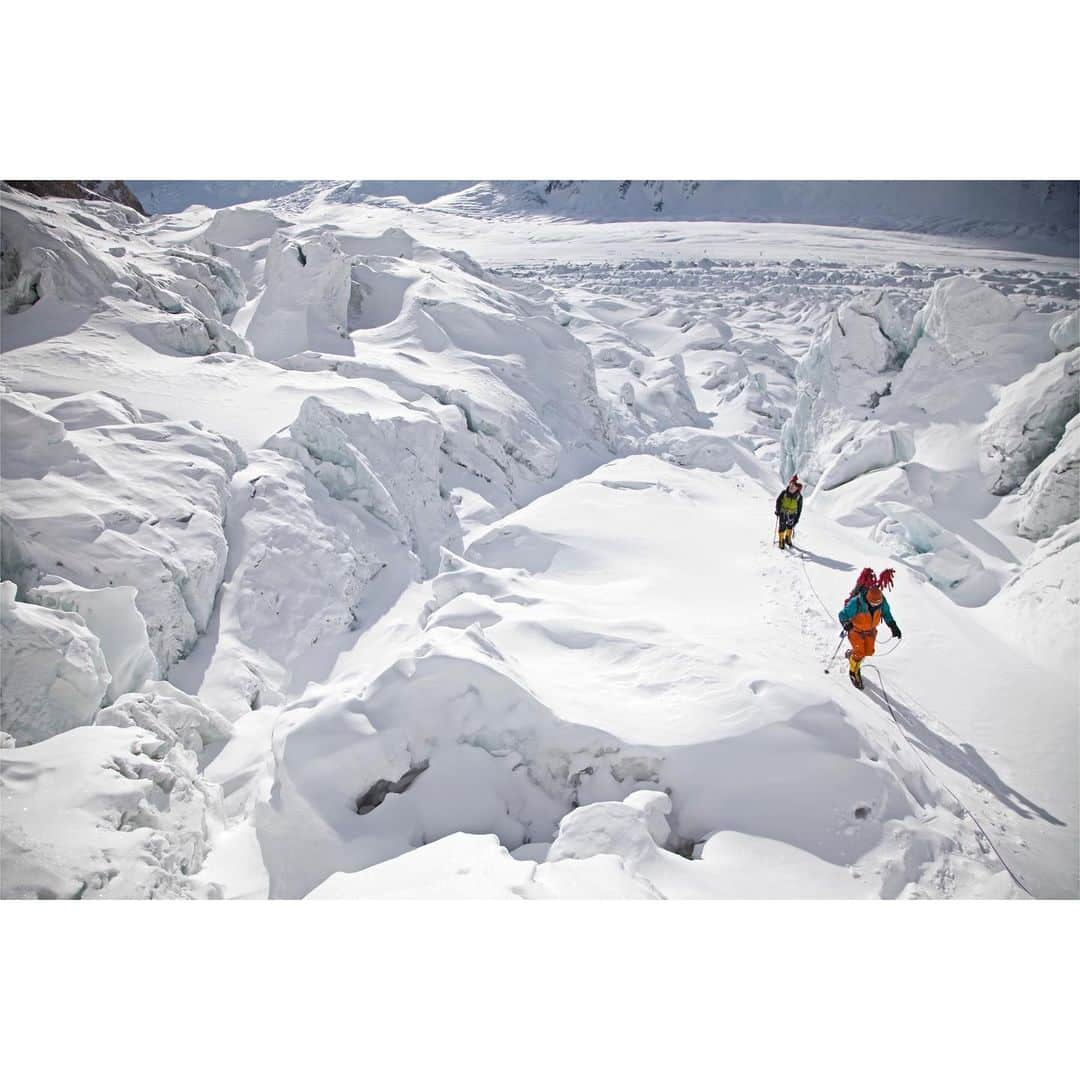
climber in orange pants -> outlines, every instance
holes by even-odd
[[[852,682],[858,689],[862,689],[861,664],[866,657],[874,655],[878,625],[883,619],[897,639],[901,638],[901,631],[894,619],[883,591],[893,585],[894,570],[884,569],[879,577],[871,568],[864,568],[839,617],[840,621],[848,636],[851,648],[846,654],[849,661],[849,675]]]

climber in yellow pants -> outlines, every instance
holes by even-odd
[[[792,476],[787,486],[778,496],[775,505],[775,514],[778,519],[778,537],[779,547],[783,549],[792,543],[793,531],[799,520],[803,508],[802,484],[796,475]]]

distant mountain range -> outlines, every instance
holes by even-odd
[[[286,196],[308,187],[344,202],[395,202],[473,217],[541,215],[585,221],[702,220],[784,222],[970,236],[984,240],[998,238],[1033,250],[1062,254],[1075,253],[1079,237],[1080,184],[1075,180],[1009,181],[746,181],[680,180],[410,181],[366,180],[353,182],[252,180],[222,181],[12,181],[14,185],[35,194],[109,198],[149,213],[174,213],[199,204],[214,208]]]
[[[1080,189],[1076,181],[679,181],[664,180],[560,181],[530,181],[393,183],[362,181],[343,187],[340,197],[351,200],[397,198],[469,215],[540,214],[586,221],[681,220],[712,220],[786,222],[999,238],[1026,238],[1054,250],[1074,251],[1077,242]]]

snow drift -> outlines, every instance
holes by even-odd
[[[82,727],[58,734],[32,747],[4,751],[0,767],[3,820],[2,873],[4,897],[17,899],[204,898],[219,895],[221,888],[197,878],[214,831],[222,822],[219,790],[199,776],[194,754],[143,731],[111,727]]]
[[[111,424],[68,432],[59,420],[36,407],[42,403],[16,393],[0,395],[3,418],[4,536],[3,575],[30,589],[47,575],[56,575],[84,589],[134,588],[134,603],[144,623],[150,649],[164,672],[189,649],[208,622],[225,568],[224,512],[227,480],[244,461],[242,451],[229,439],[203,431],[192,424],[162,422]],[[140,632],[132,615],[129,629],[116,631],[138,637]]]
[[[5,580],[0,586],[0,623],[2,627],[4,668],[2,680],[3,729],[19,744],[38,742],[60,732],[90,723],[100,705],[110,682],[109,671],[97,638],[90,632],[82,618],[73,613],[49,611],[16,601],[14,583]]]

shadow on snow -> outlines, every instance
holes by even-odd
[[[1012,811],[1025,818],[1036,816],[1053,825],[1062,826],[1066,824],[1006,783],[970,743],[954,743],[930,729],[910,706],[901,705],[894,694],[884,697],[880,686],[874,686],[870,680],[865,681],[865,693],[885,711],[889,710],[890,704],[899,724],[912,739],[917,748],[931,755],[944,765],[987,790]]]

